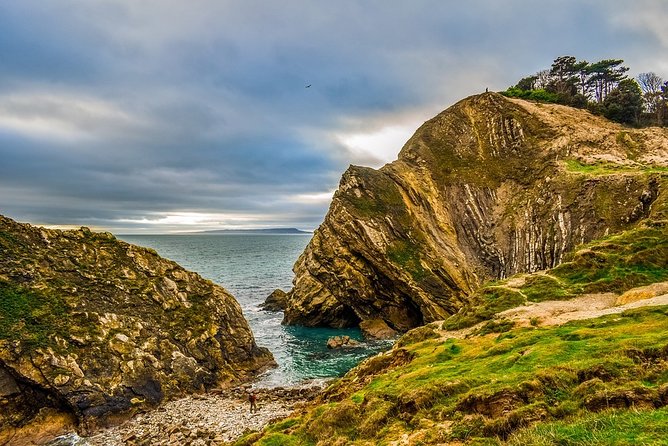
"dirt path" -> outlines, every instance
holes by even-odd
[[[584,295],[568,301],[549,301],[537,303],[529,303],[528,305],[507,310],[498,314],[498,317],[503,317],[516,322],[520,326],[529,326],[533,320],[536,325],[560,325],[570,321],[594,318],[610,314],[620,313],[629,309],[649,306],[668,305],[668,294],[666,294],[621,305],[615,305],[619,296],[609,293],[604,294],[596,294]]]
[[[525,305],[507,310],[497,314],[495,318],[511,320],[518,326],[545,326],[560,325],[570,321],[594,318],[606,315],[620,313],[629,309],[652,306],[668,305],[668,281],[630,290],[620,296],[613,293],[587,294],[569,300],[559,301],[548,301],[536,303],[530,302]],[[441,331],[442,337],[459,338],[464,338],[482,327],[487,321],[462,330]],[[432,326],[440,326],[441,322],[436,322]]]

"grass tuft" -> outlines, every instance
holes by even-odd
[[[637,172],[646,174],[657,173],[668,173],[668,167],[660,166],[634,165],[626,165],[603,161],[593,164],[585,164],[577,160],[566,160],[566,168],[568,172],[585,174],[590,175],[607,175],[619,173]]]
[[[508,446],[514,446],[535,445],[540,446],[599,446],[616,445],[620,446],[651,445],[665,445],[668,438],[668,407],[655,410],[618,410],[575,417],[570,417],[564,420],[540,424],[522,430],[509,437]]]

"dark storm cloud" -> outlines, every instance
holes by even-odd
[[[339,177],[349,163],[380,165],[394,157],[412,131],[422,122],[462,97],[489,89],[502,90],[521,77],[547,67],[557,55],[571,54],[584,59],[623,58],[637,72],[654,71],[668,78],[668,34],[664,25],[668,8],[662,1],[471,1],[465,2],[417,1],[270,2],[154,0],[141,1],[27,0],[0,3],[0,214],[45,225],[86,224],[119,232],[183,230],[229,226],[287,225],[313,228],[321,221]]]

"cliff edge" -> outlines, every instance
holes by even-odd
[[[344,174],[324,221],[293,268],[296,275],[285,312],[284,323],[311,326],[353,327],[363,320],[381,319],[396,330],[404,331],[432,321],[444,319],[464,306],[483,281],[556,267],[575,246],[631,227],[651,215],[664,219],[668,181],[668,129],[629,129],[574,108],[509,99],[492,92],[464,99],[421,126],[402,149],[397,160],[377,170],[352,165]]]

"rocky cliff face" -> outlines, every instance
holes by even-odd
[[[85,228],[65,232],[35,227],[0,217],[0,431],[9,436],[31,420],[45,420],[45,413],[59,414],[61,420],[77,423],[84,429],[114,417],[153,405],[175,395],[247,380],[273,363],[270,352],[257,346],[238,303],[223,288],[157,255],[154,251],[125,243],[106,233],[94,233]]]
[[[342,327],[356,325],[362,320],[381,319],[399,331],[444,318],[458,310],[482,281],[553,267],[576,245],[631,226],[665,206],[668,175],[668,131],[659,128],[630,130],[580,110],[556,105],[540,105],[489,93],[465,99],[424,124],[401,150],[398,160],[377,170],[352,165],[343,176],[324,221],[293,268],[296,274],[283,323]]]

